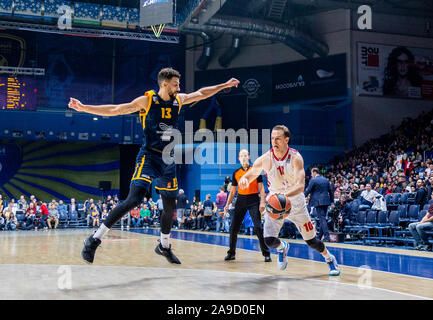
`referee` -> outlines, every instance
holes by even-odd
[[[250,183],[246,189],[239,188],[236,202],[230,228],[230,248],[226,257],[225,258],[226,261],[235,259],[235,255],[238,232],[248,209],[254,225],[254,231],[259,240],[262,253],[265,258],[265,262],[271,262],[270,252],[268,247],[265,245],[263,235],[263,229],[261,223],[261,213],[265,207],[265,193],[261,174],[257,179]],[[230,204],[234,198],[240,178],[251,169],[251,165],[249,163],[250,156],[248,150],[242,149],[239,153],[239,160],[242,166],[233,173],[232,182],[232,186],[224,211],[226,216]]]

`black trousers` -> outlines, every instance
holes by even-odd
[[[242,223],[248,209],[254,225],[254,231],[257,236],[259,240],[261,250],[263,255],[266,256],[270,255],[270,250],[266,245],[264,241],[263,233],[263,229],[261,223],[261,215],[259,209],[259,202],[248,205],[248,204],[236,203],[231,223],[230,230],[230,248],[228,251],[229,254],[235,254],[238,235]]]
[[[319,225],[320,227],[319,232],[317,238],[321,239],[323,235],[325,240],[329,240],[330,234],[329,236],[329,231],[326,216],[328,206],[326,205],[324,206],[319,206],[315,207],[316,211],[316,214],[319,220]]]

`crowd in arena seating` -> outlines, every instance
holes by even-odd
[[[433,230],[433,219],[427,218],[433,216],[433,111],[427,113],[423,112],[415,119],[407,118],[397,127],[392,127],[391,132],[376,139],[370,140],[326,165],[313,165],[320,168],[323,176],[329,179],[334,192],[334,203],[328,208],[327,217],[328,225],[331,231],[345,232],[356,222],[358,210],[366,210],[387,211],[389,217],[390,205],[390,197],[394,194],[406,194],[406,199],[413,200],[406,202],[418,206],[420,211],[424,209],[426,214],[415,222],[405,224],[407,231],[415,241],[415,249],[431,250],[431,243],[426,241],[427,237],[424,230]],[[106,218],[109,212],[119,204],[119,197],[109,195],[102,200],[87,199],[82,203],[78,203],[72,198],[68,204],[54,199],[50,202],[38,201],[33,195],[27,200],[23,195],[17,200],[5,201],[0,193],[0,230],[11,230],[56,229],[68,225],[72,227],[77,226],[98,227]],[[173,229],[212,231],[228,233],[236,197],[230,205],[228,214],[223,214],[231,184],[227,176],[225,183],[215,195],[207,194],[203,203],[194,197],[190,202],[181,188],[176,200],[176,211],[173,217]],[[158,226],[163,207],[162,199],[155,200],[144,198],[141,204],[123,217],[115,226],[130,228],[146,228]],[[279,236],[296,238],[297,234],[295,226],[287,220]],[[253,234],[251,218],[246,214],[241,230],[245,234]],[[306,170],[308,180],[310,170]],[[354,203],[358,204],[354,211]],[[313,218],[315,213],[311,210]]]
[[[337,158],[330,164],[321,167],[323,176],[329,179],[334,191],[335,203],[329,207],[328,216],[330,227],[342,231],[346,225],[356,220],[355,213],[351,210],[353,201],[357,199],[360,201],[359,209],[371,209],[381,211],[387,211],[391,194],[405,194],[409,197],[413,198],[411,204],[418,205],[421,211],[432,200],[433,173],[433,110],[427,113],[423,112],[415,119],[405,118],[399,126],[391,128],[391,132],[376,139],[369,140],[360,147],[352,150],[341,157]],[[422,247],[426,250],[431,250],[431,244]]]

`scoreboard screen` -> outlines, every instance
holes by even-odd
[[[37,90],[35,85],[35,81],[31,77],[27,77],[7,75],[0,75],[0,110],[35,110],[37,105]]]
[[[169,24],[173,23],[173,18],[174,14],[173,9],[173,0],[140,0],[140,27],[146,27],[163,24]]]

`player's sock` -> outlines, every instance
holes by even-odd
[[[327,251],[326,249],[326,254],[322,254],[322,255],[325,259],[327,263],[328,262],[331,260],[331,256],[328,249]]]
[[[284,247],[284,243],[281,241],[280,240],[280,245],[277,247],[276,248],[277,251],[281,251]]]
[[[98,229],[93,236],[94,238],[99,239],[101,240],[103,237],[110,229],[107,227],[102,223]]]
[[[168,234],[163,234],[161,231],[160,240],[161,238],[161,243],[162,247],[167,248],[167,250],[170,246],[169,240],[170,238],[170,233]]]

